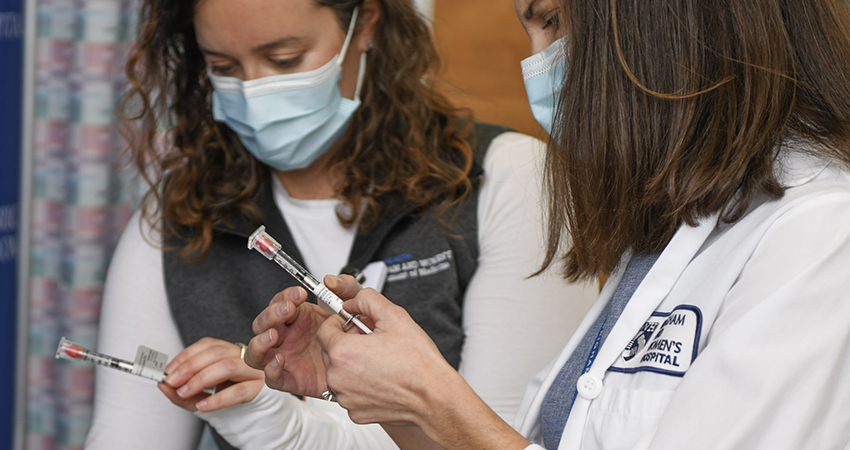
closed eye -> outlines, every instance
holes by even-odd
[[[557,11],[552,14],[548,18],[544,17],[545,23],[542,29],[545,30],[548,28],[553,27],[553,31],[559,30],[560,26],[560,16]]]
[[[236,64],[226,64],[222,65],[211,65],[210,70],[214,75],[226,76],[232,74],[236,67]]]
[[[270,58],[271,61],[277,66],[284,69],[291,69],[298,66],[302,60],[301,55],[293,58],[279,59]]]

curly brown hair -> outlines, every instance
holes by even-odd
[[[197,1],[145,0],[141,7],[137,41],[125,67],[131,86],[121,105],[122,132],[127,138],[134,164],[150,186],[142,213],[145,220],[162,233],[163,241],[172,236],[189,237],[189,244],[179,253],[182,258],[198,260],[204,257],[212,241],[215,227],[231,225],[237,217],[260,218],[254,200],[262,185],[268,181],[271,171],[245,149],[234,132],[213,119],[211,104],[212,87],[206,74],[206,66],[194,34],[193,13]],[[377,199],[390,192],[400,193],[415,207],[434,210],[440,218],[452,207],[471,191],[472,148],[465,139],[471,127],[468,110],[456,108],[437,89],[440,64],[429,29],[410,0],[379,0],[380,12],[361,95],[362,103],[342,140],[342,150],[334,154],[330,163],[344,175],[337,191],[347,211],[359,211],[358,217],[338,212],[342,224],[368,230],[381,220],[383,211]],[[341,29],[345,30],[354,10],[363,0],[313,0],[317,5],[335,9]]]
[[[613,271],[626,249],[640,253],[662,251],[681,224],[696,225],[699,219],[718,213],[727,224],[740,219],[758,198],[778,199],[784,192],[774,173],[774,163],[785,139],[793,138],[815,143],[811,151],[847,167],[850,163],[850,8],[845,0],[562,0],[564,22],[569,30],[567,49],[570,70],[563,85],[547,160],[547,180],[550,203],[548,250],[544,268],[560,257],[567,277],[575,280]],[[564,249],[565,234],[570,233],[571,247]]]

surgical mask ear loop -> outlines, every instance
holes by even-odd
[[[359,12],[359,7],[355,7],[353,11],[352,16],[344,43],[341,51],[338,57],[338,65],[342,65],[350,43],[353,37]],[[366,52],[361,52],[356,88],[353,99],[359,101],[363,82],[365,77],[366,61]]]
[[[344,43],[341,51],[338,57],[337,63],[340,67],[342,64],[353,36],[359,12],[359,7],[355,7],[353,11],[352,16]]]
[[[354,100],[361,101],[361,90],[365,77],[366,68],[367,60],[367,52],[362,52],[360,57],[360,61],[356,89],[354,95]]]

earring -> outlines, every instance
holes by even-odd
[[[368,50],[370,50],[371,51],[374,47],[374,42],[371,40],[367,42]]]

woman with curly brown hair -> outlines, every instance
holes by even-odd
[[[596,303],[556,359],[531,383],[514,428],[502,421],[446,363],[430,340],[402,309],[343,275],[333,286],[349,313],[369,316],[374,331],[366,336],[343,330],[340,317],[329,317],[317,334],[327,358],[323,382],[355,422],[395,425],[393,437],[406,448],[538,450],[597,449],[847,449],[850,442],[850,214],[850,4],[845,0],[515,0],[516,9],[539,55],[522,64],[542,63],[525,77],[533,112],[550,132],[547,175],[550,197],[548,264],[560,259],[566,276],[577,280],[603,271],[611,273]],[[263,367],[250,353],[263,342],[263,328],[249,345],[249,363]],[[553,42],[542,31],[560,25],[563,37]],[[562,246],[565,234],[572,237],[570,249]]]
[[[142,344],[176,356],[167,366],[168,379],[158,387],[120,374],[98,371],[93,425],[87,440],[87,448],[193,449],[204,421],[212,425],[221,448],[381,448],[394,445],[380,428],[355,426],[338,406],[265,389],[262,373],[243,364],[238,343],[253,337],[252,321],[277,293],[298,283],[281,269],[246,249],[247,237],[260,223],[315,275],[363,272],[367,285],[397,299],[437,342],[442,354],[508,420],[515,413],[528,378],[569,336],[594,289],[561,282],[554,276],[526,279],[542,261],[538,243],[542,237],[539,192],[542,146],[529,137],[470,120],[437,92],[437,59],[428,28],[409,0],[147,0],[142,7],[137,43],[127,66],[133,87],[123,106],[134,161],[150,185],[146,201],[123,235],[109,269],[99,336],[100,351],[126,355]],[[314,334],[328,314],[312,303],[280,333],[298,337],[295,349],[301,363],[324,369]],[[529,342],[547,341],[548,350],[527,352]],[[277,298],[275,303],[284,315],[294,304]],[[212,397],[200,391],[215,385],[219,390]],[[519,328],[516,333],[503,333],[508,323]]]

